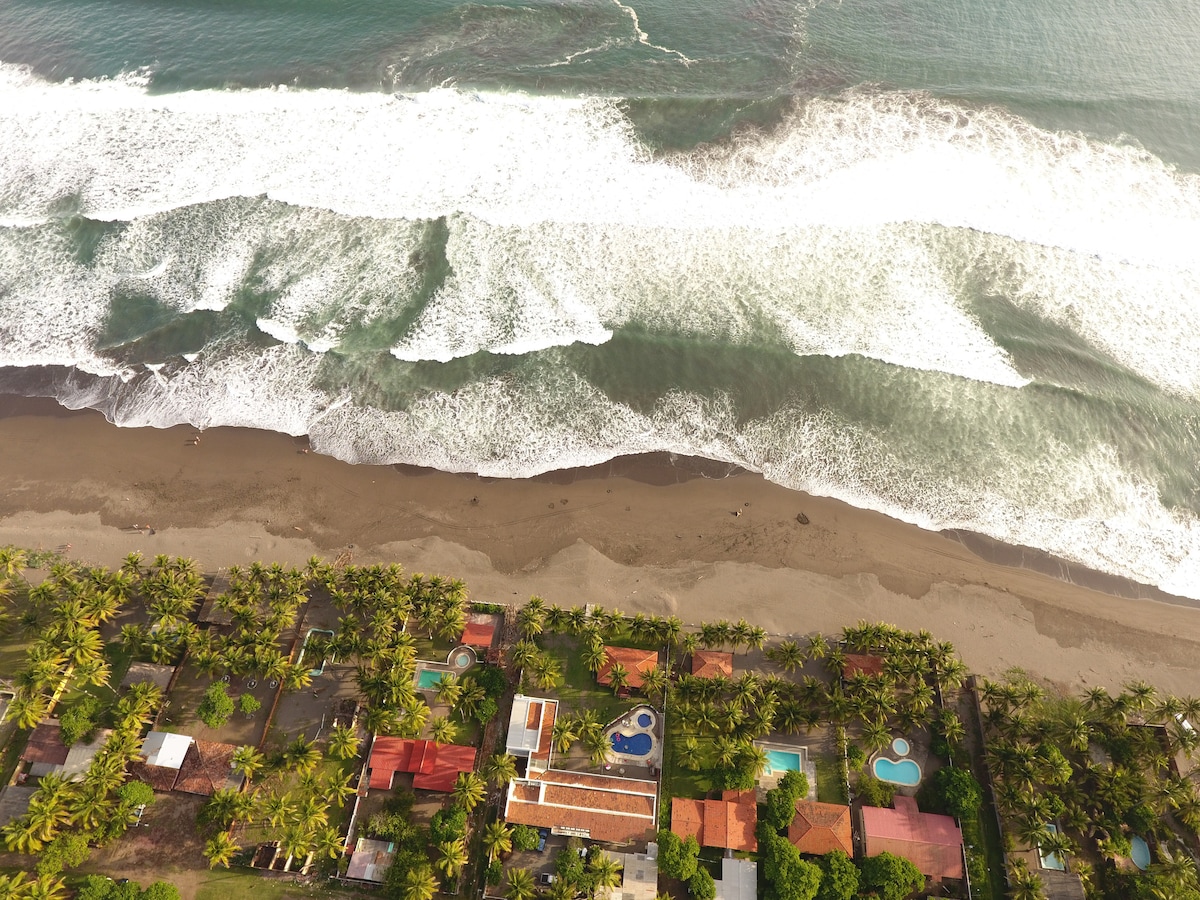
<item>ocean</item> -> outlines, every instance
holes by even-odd
[[[928,528],[972,530],[1200,599],[1200,22],[1196,2],[919,0],[455,3],[450,0],[6,0],[0,7],[0,389],[98,409],[120,426],[248,426],[310,436],[314,450],[354,462],[409,464],[513,478],[655,450],[735,463],[786,486],[834,497]]]

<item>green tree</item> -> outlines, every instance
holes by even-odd
[[[924,877],[914,864],[906,859],[885,852],[865,859],[861,866],[862,883],[865,888],[875,891],[882,900],[902,900],[910,894],[924,887],[925,881]]]
[[[214,682],[205,692],[197,711],[198,716],[204,724],[211,728],[219,728],[228,722],[234,711],[235,707],[234,702],[227,692],[225,682]]]
[[[537,829],[530,826],[518,824],[512,827],[512,845],[514,850],[519,851],[530,851],[537,848],[539,841],[539,835]]]
[[[659,870],[664,876],[686,882],[696,871],[699,846],[694,836],[684,841],[668,829],[663,829],[658,832],[657,839],[659,850]]]
[[[687,881],[689,894],[697,900],[714,900],[716,893],[715,879],[705,868],[698,868]]]
[[[437,845],[438,855],[434,865],[448,879],[455,879],[466,864],[468,857],[465,841],[461,838],[450,841],[443,842]]]
[[[338,760],[349,760],[358,754],[359,742],[353,729],[343,726],[336,726],[330,732],[327,749],[331,757]]]
[[[815,900],[851,900],[858,895],[860,883],[860,873],[858,868],[846,853],[840,850],[833,850],[822,857],[819,863],[823,873],[820,887]]]
[[[411,866],[405,874],[401,886],[402,900],[432,900],[437,891],[437,880],[431,867],[426,863]]]
[[[934,780],[947,813],[962,819],[974,819],[982,805],[982,788],[968,769],[946,767],[939,770]]]
[[[456,779],[453,790],[453,795],[455,802],[463,807],[470,813],[484,798],[486,791],[486,784],[479,775],[473,772],[460,772]]]
[[[489,823],[484,829],[482,839],[483,847],[487,852],[489,861],[495,861],[499,855],[512,851],[512,836],[511,829],[502,821],[496,820]]]
[[[796,771],[788,771],[779,781],[775,788],[767,792],[765,799],[765,808],[762,820],[776,832],[788,827],[796,813],[796,802],[808,794],[808,783],[806,774]]]
[[[514,868],[507,871],[507,885],[504,892],[505,900],[532,900],[536,893],[536,889],[533,877],[528,869],[520,868]]]
[[[238,710],[244,714],[251,715],[260,710],[262,705],[258,699],[248,692],[244,692],[239,697],[237,703]]]
[[[203,853],[209,864],[210,868],[214,868],[218,865],[228,868],[233,857],[241,848],[230,838],[228,832],[221,831],[207,841]]]
[[[36,867],[37,876],[56,876],[65,869],[74,869],[85,862],[90,854],[87,837],[82,834],[69,832],[57,835],[50,843],[45,846],[39,855]]]
[[[497,786],[504,786],[517,776],[517,765],[515,757],[502,753],[493,755],[482,767],[481,772],[490,783]]]
[[[147,887],[141,894],[139,900],[180,900],[181,895],[178,889],[175,885],[162,881],[156,881]]]
[[[153,789],[147,784],[137,780],[124,783],[116,791],[117,797],[121,803],[132,808],[149,805],[155,801]]]

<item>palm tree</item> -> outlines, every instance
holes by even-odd
[[[313,743],[306,741],[303,737],[299,737],[285,748],[283,752],[284,763],[287,768],[300,772],[312,772],[320,762],[322,757],[320,752]]]
[[[572,744],[579,739],[573,720],[568,716],[563,715],[555,720],[552,730],[552,742],[555,750],[561,755],[569,753]]]
[[[460,838],[455,840],[443,842],[437,845],[438,856],[434,866],[443,873],[447,880],[455,879],[469,859],[464,839]]]
[[[528,869],[516,868],[507,871],[507,886],[504,892],[505,900],[532,900],[536,893],[535,883],[532,875]]]
[[[551,690],[558,686],[562,676],[561,667],[556,659],[544,653],[539,653],[530,664],[530,670],[534,684],[541,690]]]
[[[697,740],[693,737],[689,736],[684,738],[677,752],[677,759],[681,767],[690,771],[699,771],[702,767],[702,758]]]
[[[582,659],[588,670],[594,674],[603,666],[607,659],[607,652],[602,644],[589,644],[583,648]]]
[[[804,652],[795,641],[789,639],[782,642],[767,652],[767,657],[786,672],[790,673],[803,665],[805,658]]]
[[[486,792],[486,785],[482,778],[474,772],[460,772],[454,784],[453,795],[455,801],[469,812],[473,810],[478,803],[482,801]]]
[[[808,643],[807,656],[812,659],[816,660],[823,659],[827,654],[829,650],[829,645],[827,640],[823,634],[818,633],[809,636]]]
[[[620,663],[616,661],[609,670],[608,674],[610,687],[614,693],[618,693],[628,686],[629,678],[628,670]]]
[[[450,707],[454,706],[462,695],[463,687],[456,674],[448,672],[443,674],[436,684],[435,691],[438,702]]]
[[[489,782],[497,786],[504,786],[517,776],[517,764],[514,756],[503,753],[493,755],[483,766],[482,773]]]
[[[347,760],[357,756],[359,743],[357,736],[352,728],[341,726],[335,726],[330,733],[327,748],[330,755],[337,760]]]
[[[265,756],[254,748],[249,746],[242,746],[237,749],[232,756],[231,763],[234,770],[240,772],[248,781],[252,781],[254,777],[266,764]]]
[[[203,853],[209,863],[210,869],[220,865],[228,869],[232,859],[241,848],[232,840],[226,831],[221,831],[207,841]]]
[[[409,869],[403,880],[401,890],[403,900],[432,900],[437,891],[437,880],[430,866],[426,863],[422,863]]]
[[[43,875],[24,885],[24,894],[19,896],[23,900],[64,900],[68,895],[67,886],[63,879],[50,875]]]
[[[669,680],[666,671],[661,667],[657,665],[642,673],[643,683],[642,690],[647,697],[653,697],[655,694],[661,696],[665,691]]]
[[[589,754],[590,761],[593,765],[600,766],[605,764],[612,758],[613,748],[611,741],[602,731],[587,733],[584,742]]]
[[[1045,895],[1041,879],[1037,874],[1030,871],[1024,859],[1018,859],[1011,865],[1009,874],[1010,896],[1014,900],[1045,900]]]
[[[449,744],[453,742],[457,734],[457,727],[448,717],[442,716],[437,716],[432,719],[429,724],[429,728],[431,736],[434,742],[438,744]]]
[[[494,861],[499,855],[510,852],[512,848],[512,831],[503,821],[495,820],[485,826],[482,837],[482,843],[487,853],[489,861]]]
[[[588,868],[592,883],[591,896],[595,895],[597,889],[609,890],[621,885],[621,872],[622,866],[608,853],[601,851],[590,861]]]

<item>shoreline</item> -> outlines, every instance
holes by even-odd
[[[49,399],[0,396],[0,544],[68,549],[68,555],[111,566],[132,551],[195,556],[206,570],[255,560],[301,563],[313,554],[332,559],[350,549],[356,561],[395,560],[411,571],[438,571],[464,578],[478,600],[519,601],[535,593],[566,607],[587,601],[624,610],[678,615],[687,623],[743,616],[775,633],[833,632],[860,619],[882,619],[954,642],[972,670],[992,676],[1017,665],[1064,686],[1103,683],[1111,687],[1141,676],[1167,690],[1200,694],[1200,613],[1195,602],[970,533],[934,533],[835,500],[798,493],[728,464],[658,455],[619,458],[601,465],[513,481],[399,466],[352,465],[307,451],[306,439],[241,428],[209,428],[193,446],[194,428],[121,429],[93,410],[68,411]]]

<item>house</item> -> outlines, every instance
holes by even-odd
[[[691,674],[695,677],[709,678],[720,677],[730,678],[733,674],[733,654],[728,652],[705,650],[697,650],[692,655],[692,669]]]
[[[527,759],[527,771],[538,770],[544,771],[549,767],[552,750],[553,727],[557,716],[558,701],[550,699],[528,697],[518,693],[514,698],[506,740],[506,753],[520,759]]]
[[[468,620],[460,638],[460,644],[477,648],[488,649],[492,647],[495,638],[496,630],[495,624],[484,621]]]
[[[843,850],[850,858],[854,856],[850,808],[846,806],[817,802],[802,799],[796,801],[796,813],[788,830],[788,839],[802,854],[823,855],[833,850]]]
[[[148,784],[155,790],[163,792],[176,791],[207,796],[222,788],[238,788],[244,778],[233,770],[232,759],[238,748],[231,744],[193,739],[189,735],[152,731],[147,736],[139,753],[144,759],[131,762],[128,769],[131,776]]]
[[[30,764],[28,774],[38,777],[54,774],[71,781],[82,780],[93,760],[113,732],[108,729],[100,729],[90,742],[78,741],[68,748],[61,740],[61,728],[57,720],[51,719],[38,724],[31,735],[20,759]]]
[[[658,895],[657,886],[658,880],[657,843],[649,842],[646,853],[636,853],[610,854],[622,868],[622,882],[620,888],[605,892],[613,900],[656,900]],[[597,900],[603,900],[599,889],[596,894]]]
[[[234,772],[232,760],[238,748],[231,744],[201,740],[192,740],[179,771],[172,790],[209,797],[219,789],[239,787],[243,779],[241,775]]]
[[[395,845],[391,842],[363,838],[359,838],[351,854],[345,878],[380,883],[384,882],[387,871],[391,866],[395,856]]]
[[[947,878],[962,879],[964,870],[962,833],[952,817],[919,812],[915,798],[897,795],[894,801],[895,809],[862,807],[862,815],[865,855],[869,857],[885,852],[908,859],[925,875],[936,880]]]
[[[518,778],[509,783],[504,816],[509,823],[549,828],[554,833],[613,843],[628,843],[652,838],[657,822],[657,782],[590,773],[550,769],[527,778]]]
[[[721,848],[756,853],[757,798],[755,790],[723,792],[721,800],[697,800],[675,797],[672,801],[671,830],[682,839],[695,835],[701,846]]]
[[[726,856],[721,859],[722,873],[720,880],[715,880],[716,893],[715,900],[756,900],[758,883],[757,874],[757,862],[750,860]]]
[[[611,685],[611,671],[615,665],[620,664],[627,674],[626,683],[627,688],[641,688],[644,683],[642,675],[646,672],[658,666],[658,651],[610,646],[605,645],[605,659],[596,674],[596,678],[599,683],[605,685]]]
[[[441,744],[425,740],[404,739],[387,736],[375,736],[368,763],[370,789],[391,790],[396,772],[413,774],[413,789],[446,792],[452,792],[459,773],[474,771],[477,750],[473,747],[450,744]]]

